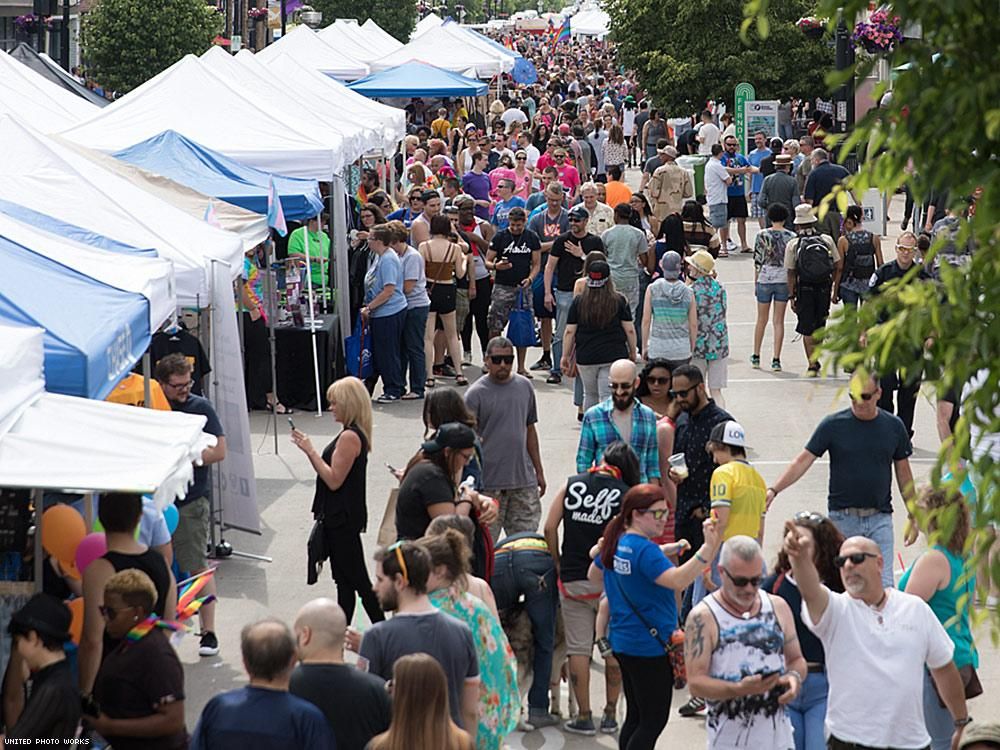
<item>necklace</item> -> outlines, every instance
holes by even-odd
[[[883,615],[880,611],[887,599],[888,595],[888,591],[884,589],[881,599],[874,605],[867,605],[869,609],[876,613],[877,624],[884,625],[884,619]]]
[[[749,610],[742,612],[735,611],[731,604],[725,596],[724,592],[720,592],[718,600],[725,610],[734,616],[738,616],[744,620],[748,620],[751,618],[753,610],[756,605],[760,601],[759,596]]]

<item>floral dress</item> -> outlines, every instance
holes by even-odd
[[[518,690],[515,657],[499,621],[482,601],[473,595],[454,588],[440,589],[430,593],[430,600],[434,606],[468,625],[474,637],[480,672],[480,698],[479,721],[476,743],[477,750],[500,750],[507,735],[516,729],[520,713],[520,695]]]
[[[695,358],[710,361],[726,359],[729,355],[728,329],[726,320],[727,300],[725,289],[714,278],[702,276],[695,279],[691,285],[696,301],[698,320],[698,331],[693,354]]]

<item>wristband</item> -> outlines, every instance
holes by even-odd
[[[776,497],[779,493],[779,491],[773,487],[768,487],[767,490],[771,491]]]
[[[790,669],[785,673],[789,674],[793,674],[797,677],[800,687],[804,683],[804,679],[800,672],[794,669]]]
[[[695,559],[706,565],[711,565],[710,561],[702,557],[699,551],[694,554]]]
[[[463,499],[455,502],[456,507],[462,504],[466,504],[466,503],[470,505],[470,507],[474,505],[473,504],[471,500],[467,499]]]

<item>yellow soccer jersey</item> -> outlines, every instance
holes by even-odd
[[[733,460],[715,469],[711,478],[711,508],[729,508],[729,518],[724,534],[724,540],[740,534],[756,538],[760,527],[760,520],[766,509],[766,483],[760,474],[750,464],[740,460]]]

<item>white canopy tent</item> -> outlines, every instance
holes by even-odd
[[[81,228],[137,248],[152,248],[174,264],[178,299],[190,305],[198,298],[207,299],[210,285],[206,266],[212,258],[230,265],[234,279],[242,270],[243,245],[239,237],[190,216],[179,209],[140,189],[124,178],[102,169],[72,149],[33,133],[23,124],[10,117],[2,117],[0,121],[0,142],[5,146],[5,156],[0,161],[0,198]]]
[[[368,41],[366,33],[362,31],[360,27],[356,22],[352,25],[335,23],[328,26],[318,32],[319,38],[328,44],[355,59],[365,63],[368,63],[394,50],[382,50]]]
[[[68,128],[100,112],[100,108],[52,82],[6,54],[0,54],[0,111],[21,117],[40,132],[47,133]]]
[[[572,35],[595,36],[602,39],[610,32],[610,18],[607,13],[598,8],[589,8],[577,13],[570,18],[570,30]]]
[[[393,53],[374,61],[371,65],[373,71],[385,70],[414,60],[423,62],[445,70],[464,74],[473,69],[477,78],[490,78],[501,72],[508,72],[513,69],[514,59],[487,45],[464,38],[459,29],[452,30],[445,26],[436,26],[413,38],[409,43]]]
[[[193,189],[167,178],[95,150],[84,147],[60,137],[55,137],[57,141],[106,170],[122,177],[143,190],[174,206],[196,220],[206,220],[207,216],[215,225],[240,237],[245,251],[253,248],[268,239],[269,231],[266,216],[245,209],[222,200],[205,195]]]
[[[287,113],[275,113],[256,104],[251,93],[226,83],[207,70],[194,55],[188,55],[155,77],[101,111],[94,117],[63,133],[68,138],[82,145],[108,152],[125,149],[170,128],[202,145],[244,163],[274,174],[326,181],[341,171],[345,162],[342,143],[323,143],[289,125]]]
[[[368,65],[335,48],[323,40],[317,33],[307,26],[300,25],[273,44],[267,46],[258,54],[266,61],[278,55],[290,55],[304,65],[336,78],[347,80],[353,80],[364,77],[371,72]]]
[[[193,463],[200,463],[202,451],[214,445],[217,438],[204,432],[205,417],[133,407],[61,395],[45,393],[43,371],[43,332],[40,328],[0,325],[0,380],[5,386],[0,392],[0,486],[44,490],[113,491],[152,493],[157,506],[163,507],[184,496],[193,477]]]
[[[141,294],[149,301],[150,331],[155,331],[175,314],[177,304],[172,264],[166,259],[122,253],[111,253],[40,229],[0,213],[0,235],[34,252],[116,288]]]
[[[240,65],[230,53],[214,45],[200,57],[201,64],[227,84],[251,92],[255,103],[275,113],[286,113],[288,124],[324,142],[335,142],[339,139],[343,144],[345,161],[353,161],[371,149],[380,147],[382,139],[379,129],[358,121],[353,121],[335,106],[323,100],[314,87],[303,86],[297,79],[292,86],[286,86],[261,64],[252,71],[249,65]]]
[[[403,43],[384,30],[373,20],[369,18],[359,28],[365,35],[365,39],[381,56],[395,51],[404,45]],[[340,24],[339,19],[336,23]]]
[[[501,61],[504,72],[510,72],[513,68],[518,57],[518,54],[499,45],[495,46],[487,41],[483,37],[471,32],[454,22],[449,21],[442,24],[441,28],[457,40],[469,44],[485,53],[497,56]]]
[[[433,11],[417,22],[410,38],[411,41],[422,35],[429,30],[442,25],[444,22],[442,18],[435,13]]]
[[[367,123],[377,124],[381,132],[380,148],[391,153],[406,134],[405,111],[379,103],[353,91],[337,81],[314,70],[307,68],[291,57],[283,55],[265,62],[248,50],[241,50],[235,57],[236,61],[245,65],[252,71],[263,68],[282,81],[294,81],[315,91],[318,98],[336,108],[342,115]]]

